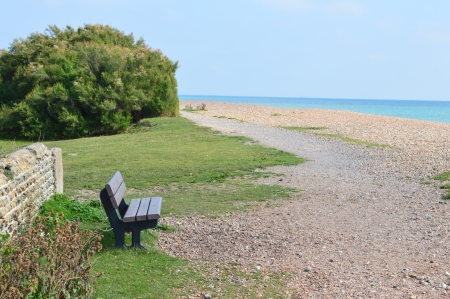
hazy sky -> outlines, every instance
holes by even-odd
[[[43,32],[50,25],[79,27],[87,23],[108,24],[127,33],[133,33],[136,38],[143,37],[149,46],[160,49],[172,60],[178,60],[180,65],[177,75],[179,94],[350,98],[450,100],[450,0],[421,1],[417,0],[370,0],[365,1],[329,0],[157,0],[4,0],[0,20],[0,48],[7,48],[14,38],[25,38],[32,32]]]

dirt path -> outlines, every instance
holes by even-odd
[[[286,174],[281,181],[277,178],[268,179],[262,183],[277,183],[305,190],[300,199],[288,202],[280,207],[215,219],[193,219],[185,220],[165,218],[166,223],[184,228],[181,232],[162,235],[159,245],[172,255],[194,259],[203,259],[219,262],[235,261],[248,270],[260,265],[263,271],[288,271],[294,274],[288,283],[295,291],[295,298],[448,298],[446,287],[450,280],[445,272],[450,272],[449,211],[447,202],[440,199],[441,191],[433,186],[420,184],[418,178],[404,179],[402,172],[383,167],[386,157],[395,154],[397,150],[370,149],[333,140],[327,140],[311,135],[264,125],[210,117],[198,114],[184,113],[185,117],[228,134],[233,134],[250,137],[263,145],[294,153],[311,161],[292,167],[273,167],[271,171]]]

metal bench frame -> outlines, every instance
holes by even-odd
[[[117,171],[105,187],[100,193],[100,198],[110,223],[116,240],[115,247],[120,248],[127,247],[125,244],[125,232],[132,232],[132,242],[131,247],[144,247],[140,241],[140,232],[145,229],[154,228],[157,224],[160,217],[160,210],[162,198],[158,197],[139,199],[133,199],[128,205],[123,197],[126,190],[125,184],[119,171]],[[141,210],[138,208],[142,202]],[[145,205],[148,206],[147,210]]]

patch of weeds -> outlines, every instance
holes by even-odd
[[[184,109],[182,110],[184,111],[191,112],[200,111],[204,111],[208,110],[206,108],[206,104],[204,103],[202,103],[196,106],[198,107],[194,108],[191,104],[186,105]]]
[[[329,138],[333,138],[341,140],[347,142],[365,146],[368,147],[379,147],[384,148],[389,146],[386,144],[381,144],[369,142],[353,138],[348,137],[338,134],[331,134],[317,133],[313,131],[317,131],[329,129],[326,127],[292,127],[287,126],[289,127],[284,127],[282,128],[303,132],[309,132],[315,134],[315,135]]]
[[[11,170],[7,168],[6,167],[3,171],[3,173],[7,178],[9,180],[14,180],[14,171]]]
[[[426,185],[430,185],[432,183],[429,181],[421,181],[420,184]]]
[[[336,134],[319,134],[317,133],[316,135],[325,137],[338,139],[343,141],[346,142],[353,143],[358,145],[362,145],[370,148],[371,147],[379,147],[384,148],[389,146],[386,144],[381,144],[369,142],[353,138],[342,136],[344,135]]]
[[[40,215],[45,217],[53,213],[63,213],[63,220],[74,221],[78,219],[82,222],[102,222],[106,220],[106,215],[104,211],[101,207],[101,204],[99,200],[91,201],[87,203],[84,203],[74,200],[63,194],[55,194],[48,200],[44,202],[40,210]]]
[[[352,203],[357,203],[360,201],[356,198],[349,198],[348,201]]]
[[[152,127],[157,125],[157,123],[152,123],[152,119],[148,118],[147,118],[140,120],[137,124],[138,126],[143,127]]]
[[[282,116],[282,114],[276,113],[272,113],[271,116]]]
[[[176,231],[176,228],[166,224],[157,224],[157,225],[154,229],[154,230],[159,231],[173,232]]]
[[[441,181],[441,182],[450,181],[450,173],[448,170],[447,172],[443,172],[433,177],[434,180]],[[450,184],[448,183],[447,183],[440,186],[441,189],[450,190]],[[443,195],[441,199],[448,200],[450,199],[450,192],[447,192],[449,193]]]
[[[193,111],[194,109],[191,104],[189,104],[185,106],[183,110],[186,111]]]
[[[450,184],[444,184],[440,186],[441,189],[450,190]],[[443,195],[442,198],[442,199],[449,200],[450,198],[450,192],[447,192],[449,193]]]
[[[309,131],[316,131],[329,129],[326,127],[316,127],[312,126],[310,127],[306,127],[288,126],[284,126],[286,127],[281,127],[286,129],[293,130],[302,132]]]
[[[206,104],[202,103],[196,107],[196,109],[202,111],[206,111]]]
[[[226,118],[228,117],[221,115],[223,116],[216,116],[214,117],[221,118],[224,119],[222,118]]]
[[[435,180],[442,181],[446,181],[450,180],[450,172],[444,172],[439,174],[432,178]]]
[[[22,234],[16,235],[6,240],[1,249],[0,254],[1,258],[0,263],[0,298],[90,298],[97,278],[101,273],[94,274],[91,270],[90,258],[101,250],[100,237],[97,233],[87,230],[80,230],[78,222],[65,222],[60,215],[51,214],[45,218],[37,217],[32,226]]]

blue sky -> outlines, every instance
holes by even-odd
[[[143,37],[149,46],[160,49],[172,60],[178,60],[180,65],[177,75],[180,94],[203,95],[220,95],[392,99],[450,100],[450,1],[435,1],[397,0],[390,1],[304,0],[227,0],[222,1],[200,0],[125,0],[13,0],[3,4],[0,22],[0,48],[7,48],[14,38],[25,38],[32,32],[43,32],[50,25],[79,27],[87,23],[108,24],[127,33],[133,33],[136,38]]]

